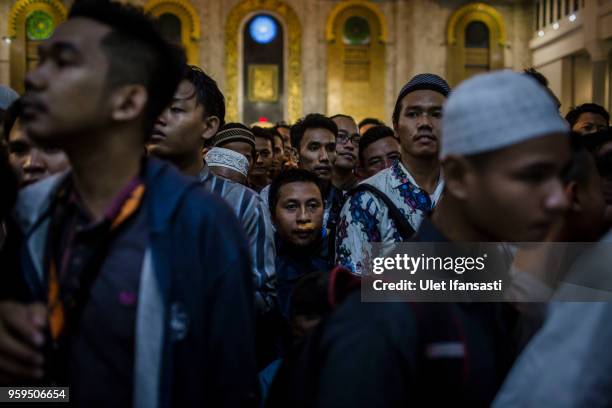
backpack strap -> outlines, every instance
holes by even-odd
[[[415,233],[414,229],[406,219],[398,208],[387,195],[377,188],[369,184],[361,183],[347,193],[347,198],[359,192],[368,192],[370,193],[382,201],[388,209],[389,216],[393,221],[403,241],[409,241]]]

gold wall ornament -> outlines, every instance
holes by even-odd
[[[225,89],[227,121],[239,121],[241,117],[241,110],[238,105],[239,73],[239,52],[238,41],[241,34],[242,22],[252,13],[262,11],[273,12],[285,24],[281,24],[286,33],[285,66],[286,76],[284,109],[288,120],[293,123],[302,116],[302,85],[301,62],[301,27],[298,17],[292,8],[281,0],[245,0],[233,7],[228,16],[225,29],[225,41],[226,57],[225,62],[226,80]]]
[[[166,14],[171,14],[177,17],[181,23],[181,38],[187,57],[188,63],[194,65],[199,65],[199,48],[198,44],[201,37],[201,21],[195,9],[188,0],[150,0],[144,5],[144,11],[156,17]]]
[[[250,64],[248,67],[248,84],[249,82],[248,97],[249,101],[254,102],[275,102],[278,100],[279,76],[279,69],[278,65],[268,64]]]
[[[380,24],[380,32],[378,39],[382,42],[388,42],[388,30],[385,17],[383,13],[377,5],[368,0],[348,0],[336,5],[329,15],[326,22],[326,41],[336,41],[336,30],[335,21],[340,14],[347,9],[358,6],[368,9],[375,14]]]
[[[27,69],[28,43],[26,36],[26,20],[33,12],[40,11],[52,17],[54,29],[66,19],[67,15],[67,11],[64,5],[60,1],[54,0],[17,0],[10,9],[8,26],[9,36],[12,40],[10,47],[10,77],[11,87],[21,94],[24,92],[24,80]]]
[[[450,18],[447,27],[447,79],[451,86],[455,86],[460,82],[470,76],[470,71],[466,66],[466,61],[470,58],[469,53],[465,46],[465,35],[466,29],[471,22],[481,22],[485,24],[489,31],[489,69],[494,70],[504,68],[504,48],[506,44],[507,38],[505,23],[502,15],[493,7],[483,3],[470,3],[460,8],[453,13]]]
[[[358,121],[366,117],[385,118],[385,42],[387,29],[383,14],[375,4],[361,0],[353,0],[338,4],[330,14],[327,21],[326,38],[328,42],[327,49],[327,115],[342,113],[352,116]]]

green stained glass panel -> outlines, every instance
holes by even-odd
[[[44,40],[50,37],[53,32],[54,26],[52,17],[48,14],[42,11],[35,11],[29,15],[26,20],[26,34],[29,40],[37,41]]]
[[[357,45],[368,44],[370,41],[370,28],[369,24],[367,20],[361,17],[356,16],[352,16],[346,20],[344,27],[343,34],[345,44]]]

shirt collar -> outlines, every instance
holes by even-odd
[[[406,168],[400,160],[396,160],[390,168],[390,172],[392,181],[392,187],[397,188],[404,184],[409,183],[421,189],[411,174]],[[443,178],[440,171],[440,174],[437,185],[432,196],[437,198],[433,201],[437,201],[442,191],[444,185]]]

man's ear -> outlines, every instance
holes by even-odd
[[[564,189],[567,198],[570,205],[570,210],[573,212],[580,212],[582,207],[581,202],[579,195],[579,188],[578,183],[574,181],[569,181],[566,185]]]
[[[148,94],[146,88],[142,85],[137,84],[133,85],[128,85],[120,87],[112,92],[111,101],[111,118],[116,121],[125,122],[133,120],[144,114],[148,100]]]
[[[204,119],[202,132],[201,137],[203,141],[211,139],[217,132],[220,126],[221,120],[216,116],[212,115],[208,116]]]
[[[462,200],[468,199],[470,188],[470,183],[475,183],[475,169],[471,163],[466,159],[464,157],[451,155],[446,157],[443,161],[442,165],[445,183],[445,190],[456,198]]]

